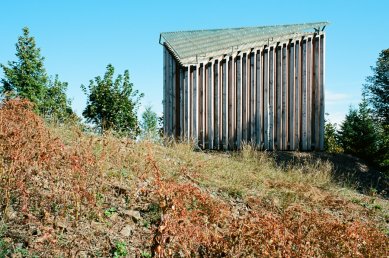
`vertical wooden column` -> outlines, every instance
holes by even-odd
[[[306,151],[308,147],[307,144],[307,95],[307,80],[308,82],[307,75],[307,41],[305,38],[302,43],[302,82],[301,86],[302,96],[302,108],[301,112],[302,117],[301,130],[301,139],[302,151]]]
[[[219,60],[215,60],[213,67],[214,78],[213,79],[213,89],[214,93],[213,104],[213,123],[214,137],[214,141],[213,145],[215,149],[219,149],[219,142],[220,144],[219,137],[219,125],[220,121],[219,110],[220,99],[219,80]]]
[[[255,61],[255,71],[256,103],[256,137],[256,142],[257,148],[262,149],[263,137],[263,106],[264,102],[263,93],[263,79],[262,81],[263,75],[262,76],[263,71],[262,58],[263,54],[263,50],[258,50],[257,52],[256,50]]]
[[[198,78],[199,76],[199,72],[198,65],[196,65],[195,67],[194,65],[193,76],[193,96],[192,100],[193,112],[192,117],[193,115],[193,134],[192,136],[195,142],[195,144],[198,144],[198,94],[199,82]]]
[[[319,73],[320,65],[319,67],[320,59],[319,51],[320,47],[320,39],[317,35],[313,39],[313,77],[314,87],[312,87],[314,95],[314,99],[312,99],[313,105],[312,105],[314,109],[312,111],[314,115],[313,114],[314,122],[314,138],[315,149],[316,151],[320,150],[320,71]]]
[[[242,78],[241,74],[242,70],[242,56],[244,55],[241,55],[236,58],[236,117],[236,145],[239,150],[241,146],[242,136]]]
[[[301,145],[301,91],[301,86],[302,82],[301,78],[302,72],[301,68],[302,56],[301,52],[302,48],[302,44],[301,41],[296,41],[295,46],[295,145],[294,150],[299,150]]]
[[[282,124],[282,140],[282,150],[287,150],[288,142],[288,116],[289,112],[288,107],[288,64],[287,49],[287,45],[283,43],[282,50],[282,79],[281,77],[282,85],[281,84],[282,92]]]
[[[228,98],[229,100],[228,91],[228,81],[229,77],[228,76],[229,62],[229,58],[226,58],[222,63],[222,90],[223,94],[222,99],[222,146],[224,150],[228,150],[228,115],[229,117],[228,110]]]
[[[269,127],[269,150],[274,150],[275,148],[274,144],[275,130],[275,77],[275,52],[274,47],[270,47],[269,60]]]
[[[213,101],[214,103],[214,96],[213,98],[214,92],[214,61],[211,61],[213,62],[209,64],[208,73],[209,71],[208,79],[208,83],[207,87],[208,93],[207,119],[208,125],[208,147],[209,149],[213,149],[214,145],[213,146],[214,134],[214,106]]]
[[[256,55],[256,51],[252,51],[250,55],[250,93],[249,97],[250,101],[250,140],[253,146],[257,145],[256,144],[256,120],[255,118],[256,110],[255,106],[256,102],[256,91],[255,82],[256,76],[255,78],[256,71],[255,73],[255,68],[256,60],[255,62]]]
[[[282,140],[282,88],[282,84],[281,80],[282,76],[282,46],[277,46],[276,49],[275,56],[276,54],[275,74],[276,78],[275,89],[275,110],[276,108],[275,117],[275,131],[274,140],[276,145],[276,149],[281,150],[283,149]]]
[[[176,86],[177,88],[176,81],[176,61],[173,56],[172,58],[172,62],[171,81],[171,117],[170,121],[171,125],[171,136],[174,137],[176,129]]]
[[[171,74],[172,70],[172,58],[169,52],[167,52],[167,67],[166,65],[167,73],[167,86],[166,90],[167,106],[166,112],[167,122],[166,121],[167,134],[170,138],[171,135],[171,105],[172,101],[171,96],[172,98],[171,92],[171,88],[172,78]]]
[[[247,97],[248,93],[247,86],[247,53],[243,53],[245,54],[242,54],[242,58],[241,62],[242,66],[241,74],[242,90],[241,95],[242,93],[242,142],[246,143],[247,142],[248,134],[247,130],[248,124],[247,113]]]
[[[264,51],[264,67],[264,96],[264,148],[265,150],[269,150],[269,69],[269,63],[270,65],[269,59],[269,55],[270,49],[267,47]]]
[[[325,105],[324,107],[325,95],[324,89],[325,81],[325,35],[323,34],[321,35],[320,36],[320,83],[319,89],[320,93],[320,104],[319,102],[320,108],[320,122],[319,129],[320,127],[319,138],[319,142],[320,150],[324,151],[324,136],[325,122],[324,118],[325,114]]]
[[[289,124],[288,122],[289,128],[288,132],[289,134],[289,150],[295,150],[295,126],[296,128],[295,121],[295,52],[294,54],[295,49],[294,42],[291,42],[288,49],[288,64],[289,62],[288,68],[289,78],[288,82],[289,92]]]
[[[185,94],[184,90],[185,84],[184,72],[182,67],[181,66],[179,70],[180,92],[180,138],[183,139],[184,139],[184,126],[185,110],[184,112],[185,107],[184,102]]]
[[[204,85],[204,146],[209,149],[209,101],[210,81],[210,70],[211,65],[212,64],[208,63],[206,65],[205,63],[205,68],[204,72],[205,76]]]
[[[163,126],[164,134],[167,135],[167,115],[166,117],[167,111],[166,113],[167,105],[167,78],[166,74],[167,70],[166,68],[167,60],[167,51],[165,47],[163,47]]]
[[[199,115],[198,119],[199,123],[199,145],[205,148],[205,134],[204,109],[205,97],[204,93],[205,75],[205,64],[200,64],[199,71]]]
[[[235,78],[236,80],[235,73],[235,56],[232,56],[229,62],[228,63],[228,113],[228,134],[229,148],[234,150],[235,146],[235,133],[236,135],[235,126],[235,115],[236,109],[235,107],[236,103],[235,99],[236,89]]]
[[[307,44],[307,150],[311,150],[312,149],[311,144],[312,146],[312,93],[312,44],[312,40],[309,36]]]

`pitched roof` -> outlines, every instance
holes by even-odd
[[[299,36],[311,34],[315,31],[321,31],[329,23],[325,22],[310,23],[268,26],[220,29],[169,32],[160,33],[160,44],[164,44],[182,65],[186,65],[200,62],[220,55],[231,54],[235,52],[271,44]]]

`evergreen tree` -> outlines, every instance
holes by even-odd
[[[158,137],[158,130],[157,126],[158,122],[158,117],[156,113],[152,110],[151,106],[148,106],[142,114],[142,120],[141,125],[142,133],[144,138],[148,138],[152,140],[156,140]]]
[[[140,100],[144,95],[138,91],[133,89],[133,85],[129,80],[129,71],[125,70],[124,75],[118,75],[116,79],[114,79],[114,68],[110,63],[103,78],[97,76],[94,80],[90,80],[89,86],[87,87],[83,85],[81,87],[88,98],[86,107],[83,114],[87,121],[94,124],[101,133],[107,130],[113,130],[122,134],[134,137],[139,134],[140,130],[138,125],[137,112],[139,106]]]
[[[346,116],[345,121],[342,123],[339,134],[340,143],[345,152],[359,157],[371,162],[375,161],[375,155],[378,149],[378,139],[377,126],[371,115],[370,111],[368,107],[365,97],[360,104],[358,109],[354,109],[350,108],[349,112]]]
[[[5,78],[1,79],[0,93],[7,98],[12,98],[16,97],[28,99],[35,104],[35,108],[38,113],[47,118],[63,121],[71,116],[76,116],[71,109],[71,101],[67,99],[66,94],[67,83],[60,82],[56,74],[54,81],[50,80],[44,67],[44,57],[41,56],[40,50],[36,45],[35,39],[29,35],[29,30],[26,26],[23,30],[23,35],[19,37],[16,46],[16,53],[17,61],[9,61],[8,66],[0,63],[0,66],[3,70]]]
[[[29,37],[29,30],[26,26],[23,30],[23,35],[19,37],[16,46],[16,53],[17,61],[9,61],[8,66],[1,64],[5,77],[2,81],[1,93],[8,98],[17,96],[19,97],[28,99],[40,107],[45,94],[46,86],[48,79],[43,62],[45,58],[40,55],[40,50],[36,45],[34,37]]]
[[[334,124],[329,121],[326,121],[325,126],[324,144],[324,148],[326,152],[333,153],[339,153],[343,152],[343,150],[339,143],[339,137],[336,128],[336,123],[334,123]]]
[[[372,112],[373,111],[377,118],[385,125],[389,125],[389,48],[381,51],[375,67],[371,67],[373,74],[372,76],[368,76],[366,80],[367,84],[364,85],[365,93],[367,94],[368,100],[373,108]]]

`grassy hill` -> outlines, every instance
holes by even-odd
[[[153,257],[279,257],[384,257],[389,255],[389,203],[386,193],[388,181],[361,161],[349,156],[318,153],[280,153],[258,152],[246,145],[241,152],[205,152],[193,149],[190,144],[167,142],[163,145],[146,141],[138,142],[109,135],[98,136],[85,133],[75,126],[48,125],[32,112],[29,103],[21,101],[12,101],[3,105],[0,114],[0,257],[87,257]]]

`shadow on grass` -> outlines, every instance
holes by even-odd
[[[293,164],[297,165],[306,163],[306,162],[329,161],[333,166],[332,176],[334,181],[339,184],[353,187],[361,193],[370,195],[377,193],[386,199],[389,199],[389,178],[384,173],[369,165],[365,161],[347,154],[333,154],[322,152],[314,152],[310,153],[298,152],[288,152],[284,151],[275,153],[275,159],[278,165],[283,166]]]

